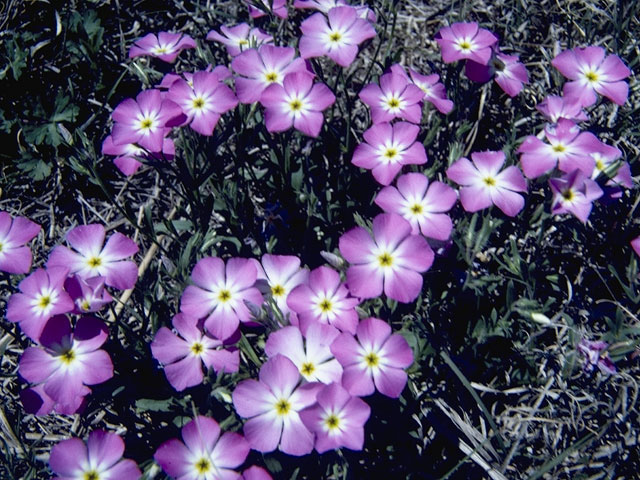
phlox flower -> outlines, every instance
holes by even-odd
[[[182,72],[180,75],[175,73],[167,73],[162,79],[160,83],[156,85],[155,89],[165,90],[169,90],[173,84],[179,80],[185,80],[189,86],[193,88],[193,77],[197,72]],[[220,82],[229,79],[232,75],[231,71],[224,65],[219,65],[214,68],[210,63],[204,71],[215,75]]]
[[[349,292],[340,279],[338,272],[326,266],[321,266],[311,271],[309,275],[308,284],[302,284],[293,289],[288,298],[287,303],[290,309],[297,313],[300,324],[300,329],[304,334],[312,323],[329,324],[342,331],[355,332],[358,321],[358,315],[355,308],[359,303],[358,299],[349,296]]]
[[[495,205],[506,215],[513,217],[519,213],[524,206],[524,198],[516,192],[527,192],[527,184],[519,169],[514,166],[510,166],[501,171],[505,161],[505,154],[501,151],[487,151],[471,153],[472,162],[463,157],[458,160],[447,169],[447,177],[462,186],[460,190],[460,200],[463,207],[466,211],[473,212]]]
[[[81,413],[85,407],[87,402],[85,396],[78,396],[70,403],[64,404],[55,402],[45,391],[44,388],[45,384],[39,384],[32,387],[24,389],[20,393],[21,402],[26,412],[38,416],[47,415],[51,413],[56,413],[66,415],[71,415],[77,413]]]
[[[601,341],[590,341],[583,338],[577,345],[577,349],[585,358],[584,372],[591,372],[596,365],[603,373],[610,374],[616,374],[616,368],[606,352],[606,350],[609,346],[607,342]]]
[[[298,456],[310,453],[314,445],[314,436],[304,425],[299,416],[300,411],[316,402],[316,393],[323,387],[321,383],[307,383],[299,386],[300,376],[298,368],[287,358],[281,355],[276,355],[268,360],[260,369],[259,381],[251,379],[240,382],[232,394],[233,402],[237,415],[248,419],[244,426],[244,435],[252,449],[262,452],[271,452],[277,448],[285,453]]]
[[[257,279],[256,286],[263,294],[273,299],[285,319],[288,314],[291,324],[298,324],[297,315],[287,306],[287,299],[291,291],[297,286],[307,282],[309,275],[309,270],[305,268],[300,268],[301,263],[299,258],[294,256],[264,254],[262,258],[262,263],[252,259],[257,270]]]
[[[572,121],[560,118],[557,125],[546,125],[544,133],[548,143],[544,142],[535,136],[528,136],[519,147],[517,152],[521,154],[520,161],[523,172],[527,178],[536,178],[558,166],[561,171],[566,173],[578,169],[587,175],[591,175],[596,162],[590,153],[599,151],[601,143],[591,132],[582,132]]]
[[[81,317],[77,322],[73,333],[67,316],[58,315],[50,319],[43,330],[39,340],[41,347],[27,347],[19,361],[19,373],[27,382],[44,385],[44,392],[54,401],[63,405],[78,404],[78,397],[85,397],[91,391],[84,385],[93,385],[102,383],[113,377],[113,365],[107,352],[99,349],[109,336],[105,324],[94,317]]]
[[[168,475],[177,480],[226,480],[241,479],[240,474],[233,470],[244,462],[249,452],[249,446],[244,438],[237,433],[227,432],[221,435],[221,430],[218,424],[214,419],[199,415],[182,427],[181,434],[183,441],[173,438],[163,443],[154,454],[154,459]]]
[[[76,480],[80,479],[87,480],[137,480],[143,475],[133,460],[122,458],[125,447],[123,440],[117,434],[95,429],[90,434],[86,443],[78,438],[72,438],[60,441],[51,449],[49,460],[49,466],[56,475],[56,480]]]
[[[348,67],[354,60],[358,52],[358,45],[376,35],[375,29],[367,20],[360,18],[356,9],[349,6],[339,6],[329,10],[326,17],[321,13],[314,14],[301,23],[301,29],[303,34],[300,39],[299,46],[301,58],[312,58],[326,55],[342,67]]]
[[[461,22],[455,23],[448,27],[444,27],[436,34],[435,39],[440,46],[443,60],[446,63],[450,63],[460,60],[473,60],[481,64],[486,65],[490,60],[492,53],[492,47],[497,43],[498,39],[490,31],[480,28],[476,22],[465,23]]]
[[[282,84],[286,75],[296,72],[303,72],[313,78],[313,74],[307,70],[306,64],[302,58],[295,58],[295,49],[288,47],[278,47],[271,45],[263,45],[257,49],[253,48],[245,51],[234,58],[231,64],[232,69],[239,75],[235,77],[236,92],[241,103],[253,103],[259,101],[264,90],[271,84]]]
[[[422,75],[410,67],[408,76],[403,66],[399,64],[393,64],[389,70],[393,73],[402,75],[423,91],[423,100],[433,104],[438,111],[444,114],[449,113],[453,108],[453,102],[447,98],[444,85],[439,80],[439,75],[435,74],[427,75]]]
[[[242,480],[273,480],[271,476],[267,471],[260,467],[254,465],[248,468],[243,472],[242,476]]]
[[[64,288],[74,302],[75,307],[72,313],[81,314],[99,311],[107,304],[113,300],[111,296],[105,288],[105,277],[99,277],[83,278],[73,274],[64,281]]]
[[[413,363],[413,353],[405,338],[398,334],[392,334],[391,328],[385,321],[371,317],[363,320],[359,323],[355,337],[345,332],[335,339],[331,347],[331,351],[342,365],[344,369],[342,380],[342,385],[351,395],[360,396],[366,396],[372,394],[376,390],[389,397],[395,398],[399,397],[407,381],[407,375],[404,370]]]
[[[203,380],[202,363],[208,368],[213,368],[216,373],[225,372],[237,372],[239,365],[239,355],[238,350],[230,351],[222,348],[222,342],[203,333],[198,326],[198,320],[181,313],[173,317],[172,324],[178,335],[174,334],[168,327],[162,327],[157,331],[151,346],[152,356],[164,365],[165,374],[170,384],[178,391],[201,384]]]
[[[343,257],[351,264],[347,271],[347,285],[352,295],[362,298],[372,298],[380,296],[384,292],[388,297],[404,303],[412,302],[419,294],[422,288],[423,280],[420,273],[430,269],[434,259],[434,252],[423,237],[411,234],[412,228],[409,222],[400,216],[392,213],[384,213],[376,216],[373,221],[373,236],[362,227],[354,227],[339,238],[339,248]]]
[[[38,234],[41,228],[39,225],[24,217],[19,216],[12,218],[10,214],[4,211],[0,211],[0,270],[12,274],[21,274],[28,273],[31,267],[32,259],[31,251],[26,244]]]
[[[64,283],[70,270],[66,267],[58,266],[45,269],[38,269],[19,283],[18,287],[21,293],[14,293],[9,299],[5,318],[11,322],[18,322],[23,333],[33,340],[38,341],[44,327],[49,319],[55,315],[67,313],[74,309],[74,302],[64,289]]]
[[[300,417],[307,428],[316,434],[315,449],[320,453],[344,447],[354,450],[362,450],[364,443],[364,426],[370,415],[371,409],[363,400],[357,397],[353,397],[338,383],[333,383],[324,387],[317,393],[317,404],[300,412]]]
[[[592,202],[602,196],[603,192],[597,183],[589,178],[578,169],[559,178],[552,178],[548,180],[553,194],[552,206],[551,210],[552,214],[571,213],[584,223],[586,223],[592,208]]]
[[[211,72],[201,71],[193,74],[190,86],[185,80],[180,79],[174,82],[167,93],[167,98],[181,107],[183,112],[187,117],[186,122],[197,132],[203,135],[211,136],[220,116],[237,106],[238,101],[232,90],[226,85],[221,82],[217,74]]]
[[[293,8],[302,9],[310,9],[317,10],[325,14],[329,12],[332,8],[342,6],[350,6],[345,0],[294,0]]]
[[[420,173],[409,173],[399,177],[396,183],[397,187],[387,186],[378,193],[375,199],[375,203],[388,213],[394,213],[402,216],[411,224],[412,234],[416,235],[420,233],[426,237],[444,241],[448,240],[453,226],[451,218],[445,213],[451,209],[457,200],[456,192],[450,187],[441,182],[436,181],[429,184],[428,178]]]
[[[507,55],[499,52],[495,52],[488,64],[482,64],[470,59],[465,63],[465,73],[470,80],[480,82],[486,82],[493,78],[503,91],[511,97],[515,97],[522,89],[524,84],[528,83],[528,73],[526,67],[520,62],[518,56]]]
[[[640,236],[634,238],[630,243],[635,253],[640,257]]]
[[[279,354],[285,356],[295,364],[303,378],[310,382],[319,382],[326,384],[340,381],[342,374],[342,368],[330,351],[330,346],[333,341],[340,333],[336,328],[326,324],[314,323],[307,328],[304,338],[298,326],[290,326],[282,328],[270,334],[265,345],[265,351],[268,357],[273,357]]]
[[[195,285],[188,285],[181,296],[180,311],[195,318],[201,318],[206,317],[204,324],[206,330],[220,340],[224,340],[231,336],[237,329],[240,322],[248,322],[251,318],[251,312],[245,304],[246,301],[258,306],[262,304],[263,298],[259,291],[254,287],[257,275],[256,268],[250,260],[241,258],[232,258],[227,261],[226,266],[222,258],[206,257],[199,261],[194,268],[191,277]]]
[[[372,175],[381,185],[389,185],[400,171],[403,165],[414,164],[423,164],[427,162],[425,149],[421,142],[415,141],[421,129],[416,125],[406,122],[397,122],[393,124],[384,122],[375,124],[362,134],[366,143],[362,143],[357,146],[352,157],[352,163],[359,167],[372,170]]]
[[[136,284],[138,273],[136,263],[125,259],[138,252],[138,247],[134,241],[118,232],[113,233],[104,245],[105,229],[101,224],[90,224],[75,227],[67,233],[66,240],[75,251],[63,246],[58,246],[53,249],[47,262],[47,268],[58,266],[69,268],[69,273],[85,278],[100,276],[105,277],[105,284],[122,291],[131,288]]]
[[[172,161],[175,155],[175,145],[172,139],[164,138],[161,151],[157,152],[150,152],[134,143],[114,145],[112,134],[104,139],[102,146],[102,154],[116,156],[113,161],[117,168],[125,175],[129,176],[134,174],[142,165],[141,160],[163,160]]]
[[[149,89],[138,94],[135,100],[130,98],[123,101],[114,109],[112,116],[114,123],[111,136],[114,145],[136,144],[152,152],[159,152],[163,150],[163,143],[169,127],[181,124],[184,120],[184,114],[178,105],[167,99],[163,99],[160,91],[156,89]]]
[[[601,173],[612,177],[607,181],[606,185],[612,187],[619,186],[623,186],[627,188],[633,188],[633,180],[631,174],[630,167],[627,162],[621,162],[616,171],[610,171],[616,163],[617,160],[622,156],[622,152],[616,147],[601,143],[601,147],[599,151],[591,152],[591,156],[595,159],[595,165],[591,177],[594,181]]]
[[[389,122],[396,118],[401,118],[413,123],[420,123],[422,115],[422,109],[420,103],[424,96],[424,92],[418,87],[412,83],[404,76],[393,73],[388,73],[381,76],[378,85],[372,83],[365,86],[359,93],[359,98],[371,108],[371,118],[373,123]]]
[[[223,26],[220,27],[220,33],[212,29],[206,36],[207,40],[219,42],[224,44],[230,56],[234,57],[240,54],[244,49],[260,47],[260,45],[273,42],[273,37],[258,28],[251,28],[247,23],[242,23],[231,27]]]
[[[595,104],[597,98],[596,93],[605,96],[618,105],[623,105],[628,96],[628,84],[622,80],[626,78],[632,73],[617,55],[606,55],[604,48],[596,46],[589,47],[563,51],[552,60],[552,65],[571,81],[564,84],[563,93],[565,97],[573,97],[584,107]]]
[[[258,3],[262,4],[267,11],[271,11],[276,16],[282,19],[286,19],[288,17],[288,13],[286,5],[286,0],[245,0],[248,5],[249,13],[252,18],[259,18],[268,14],[263,9],[253,6]]]
[[[323,121],[323,116],[322,112],[335,102],[335,96],[325,84],[314,83],[308,73],[297,72],[288,74],[281,85],[274,83],[267,87],[262,94],[260,101],[265,108],[265,121],[268,132],[281,132],[293,127],[305,134],[312,137],[317,137],[320,132]]]
[[[129,58],[134,58],[139,56],[148,55],[159,59],[169,63],[173,63],[181,51],[185,49],[196,48],[195,41],[188,35],[176,33],[160,32],[158,35],[151,33],[136,41],[129,51]]]
[[[552,123],[557,123],[561,117],[562,118],[576,122],[587,121],[588,117],[582,109],[582,106],[575,97],[566,97],[562,96],[548,95],[543,101],[536,105],[536,109],[546,117]]]

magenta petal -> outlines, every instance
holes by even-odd
[[[172,364],[164,365],[165,374],[169,382],[175,390],[180,392],[190,387],[201,384],[204,378],[202,370],[201,361],[198,357],[192,356],[188,356]]]
[[[342,385],[351,395],[358,396],[367,396],[373,394],[375,390],[374,382],[370,373],[367,369],[358,364],[354,364],[345,367],[343,372]]]
[[[98,350],[93,352],[87,353],[81,357],[84,368],[81,377],[82,382],[87,385],[93,385],[102,383],[113,377],[113,365],[109,354],[103,350]]]
[[[383,273],[379,269],[369,265],[351,265],[347,271],[347,283],[350,293],[355,296],[361,298],[374,298],[380,296],[383,290]]]
[[[238,415],[245,418],[253,417],[264,413],[270,411],[276,398],[266,385],[253,379],[240,382],[234,390],[232,396],[235,409]]]
[[[47,379],[58,367],[57,361],[42,349],[35,347],[28,347],[21,356],[19,364],[19,373],[24,379],[31,383],[40,383]]]
[[[232,469],[238,467],[245,461],[250,449],[248,442],[240,435],[236,433],[227,432],[219,439],[212,454],[215,464],[220,467]]]
[[[505,214],[512,217],[518,214],[524,206],[524,199],[521,195],[506,189],[498,188],[493,191],[491,195],[493,203]]]
[[[154,459],[162,468],[167,474],[175,478],[179,478],[191,472],[192,468],[192,463],[191,459],[193,455],[182,442],[174,438],[163,443],[154,454]]]
[[[213,419],[203,416],[198,416],[181,428],[182,437],[188,449],[192,452],[209,452],[213,451],[214,446],[220,435],[220,429],[218,423]]]
[[[252,449],[262,452],[270,452],[276,449],[280,441],[283,426],[283,422],[280,417],[270,414],[263,414],[250,419],[245,424],[243,429],[244,435],[249,444]]]
[[[422,288],[423,281],[421,275],[413,270],[406,269],[402,269],[385,276],[384,290],[386,295],[391,298],[403,303],[407,303],[411,302],[417,298]],[[431,255],[431,261],[434,259]]]
[[[493,204],[488,189],[477,186],[472,186],[470,187],[464,187],[460,189],[460,200],[463,207],[467,212],[475,212],[489,207]]]
[[[375,244],[370,235],[363,227],[355,227],[341,236],[339,240],[339,248],[342,255],[348,262],[357,264],[362,263],[368,263],[371,259],[371,251],[375,248]]]
[[[379,392],[392,398],[398,398],[405,386],[407,381],[407,374],[403,370],[394,368],[382,368],[375,370],[373,375],[376,388]]]
[[[90,463],[99,470],[107,469],[112,466],[120,460],[124,452],[125,446],[124,442],[121,437],[116,434],[100,430],[94,430],[89,436],[87,443],[88,458]]]
[[[292,455],[299,456],[307,454],[313,450],[314,442],[314,435],[305,427],[297,413],[291,413],[289,419],[284,423],[280,445],[280,450],[285,453]]]
[[[300,378],[300,374],[296,366],[287,358],[281,355],[276,355],[270,359],[261,367],[259,375],[260,381],[270,386],[274,392],[279,392],[288,397],[294,389]]]
[[[177,336],[166,327],[162,327],[157,332],[151,345],[152,356],[164,364],[173,363],[189,354],[190,350],[189,344]]]
[[[109,470],[109,475],[114,479],[126,479],[137,480],[141,478],[142,474],[136,463],[132,460],[128,459],[123,459]]]
[[[71,439],[63,440],[53,446],[49,459],[49,464],[53,472],[64,477],[74,477],[81,473],[87,458],[87,448],[84,442],[76,437]]]

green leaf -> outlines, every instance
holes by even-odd
[[[165,412],[169,412],[172,401],[172,398],[162,400],[146,399],[145,398],[136,400],[135,404],[137,412],[144,411]]]

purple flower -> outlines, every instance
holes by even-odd
[[[180,52],[184,49],[196,48],[195,40],[188,35],[165,32],[161,32],[157,35],[150,33],[136,41],[129,51],[129,58],[134,58],[140,56],[149,55],[169,63],[174,62]]]
[[[319,383],[307,383],[298,387],[300,376],[298,368],[287,358],[281,355],[276,355],[270,359],[260,368],[259,381],[251,379],[243,381],[237,386],[232,395],[235,408],[238,415],[249,419],[244,426],[244,434],[252,449],[262,452],[269,452],[278,448],[285,453],[298,456],[310,453],[314,445],[314,436],[304,425],[299,416],[299,412],[316,402],[316,394],[323,385]]]
[[[179,335],[174,334],[169,328],[162,327],[158,330],[151,345],[151,349],[153,357],[164,364],[164,370],[169,382],[177,391],[181,391],[189,387],[201,384],[203,380],[202,363],[208,368],[213,368],[216,373],[225,372],[237,372],[239,365],[239,350],[231,351],[222,348],[222,341],[213,338],[203,333],[198,326],[198,320],[183,314],[177,314],[172,321],[173,326]]]
[[[167,93],[167,98],[181,107],[183,112],[187,117],[186,122],[190,124],[192,129],[203,135],[211,136],[216,125],[221,115],[235,107],[238,101],[231,89],[220,81],[219,76],[212,72],[201,71],[196,73],[192,76],[191,85],[184,80],[180,79],[174,82]]]
[[[131,144],[136,144],[152,152],[160,152],[163,148],[163,143],[169,127],[181,124],[184,120],[184,114],[178,105],[171,101],[162,98],[162,93],[154,88],[141,92],[134,100],[130,98],[123,101],[114,109],[112,116],[114,123],[112,130],[112,140],[114,145]]]
[[[310,382],[320,382],[326,384],[334,382],[339,382],[342,375],[342,368],[330,351],[330,346],[333,341],[340,333],[336,328],[326,324],[314,323],[309,326],[303,339],[302,331],[296,326],[290,326],[282,328],[270,334],[265,345],[265,351],[269,358],[279,354],[284,356],[295,364],[303,378]]]
[[[320,11],[326,14],[333,8],[341,6],[348,6],[348,3],[344,0],[294,0],[293,8],[302,9],[312,9]]]
[[[634,238],[630,243],[635,253],[640,257],[640,236]]]
[[[39,384],[21,391],[20,394],[21,401],[26,412],[39,416],[47,415],[53,412],[65,415],[70,415],[82,412],[86,405],[87,401],[85,396],[76,396],[73,402],[66,404],[57,403],[45,392],[44,388],[45,384]]]
[[[164,138],[161,152],[150,152],[139,146],[134,143],[115,145],[111,134],[104,139],[102,146],[102,155],[113,155],[117,157],[112,160],[117,168],[125,175],[129,176],[134,174],[142,166],[141,159],[154,159],[172,161],[175,155],[175,146],[173,140],[168,138]]]
[[[68,267],[56,266],[45,269],[38,269],[20,282],[18,287],[21,293],[15,293],[9,298],[6,315],[7,320],[11,322],[18,322],[23,333],[34,341],[38,340],[48,320],[55,315],[67,313],[74,309],[74,302],[64,290],[64,283],[69,271]]]
[[[64,246],[57,246],[51,253],[47,262],[47,268],[58,266],[68,268],[70,274],[75,274],[84,279],[99,276],[103,276],[107,285],[120,290],[132,288],[136,282],[138,274],[136,263],[125,259],[137,253],[138,247],[132,240],[118,232],[111,235],[105,245],[105,228],[99,224],[90,224],[76,227],[70,230],[66,237],[67,241],[76,251],[70,249]]]
[[[435,74],[427,75],[420,74],[410,67],[408,76],[403,66],[399,64],[393,64],[390,69],[392,73],[402,75],[423,91],[423,100],[433,104],[437,110],[444,114],[449,113],[453,108],[453,102],[447,98],[444,85],[439,80],[439,75]]]
[[[616,374],[616,368],[606,352],[609,345],[603,341],[590,341],[583,338],[580,341],[577,346],[577,350],[585,357],[585,363],[584,368],[585,372],[591,372],[595,365],[604,373],[611,374]]]
[[[558,166],[560,170],[566,173],[578,169],[587,175],[591,175],[595,162],[591,153],[600,149],[601,142],[590,132],[583,132],[571,121],[561,118],[556,125],[547,125],[544,130],[548,144],[533,136],[528,136],[520,146],[517,152],[522,154],[520,160],[524,174],[528,178],[536,178]]]
[[[487,65],[485,65],[468,59],[465,65],[465,72],[468,78],[473,81],[482,82],[487,82],[493,77],[502,90],[511,97],[516,96],[522,89],[524,84],[528,83],[528,73],[525,66],[519,61],[519,57],[508,55],[496,51]]]
[[[312,137],[317,137],[321,129],[323,121],[323,116],[322,112],[335,102],[335,96],[325,84],[314,83],[308,73],[289,73],[281,85],[275,83],[266,88],[262,94],[260,101],[265,108],[265,121],[268,132],[281,132],[293,127],[305,134]]]
[[[109,336],[105,324],[94,317],[83,317],[79,319],[73,332],[66,316],[59,315],[51,318],[47,323],[40,337],[41,347],[30,347],[25,350],[19,362],[19,374],[30,383],[44,384],[44,391],[54,402],[66,405],[77,402],[77,397],[85,397],[91,391],[84,385],[93,385],[105,382],[113,376],[113,365],[107,352],[99,349]]]
[[[286,5],[286,0],[244,0],[248,5],[249,13],[252,18],[259,18],[266,15],[265,9],[254,7],[252,4],[260,3],[268,11],[272,11],[274,15],[282,19],[286,19],[288,16]]]
[[[254,465],[250,467],[243,472],[242,479],[245,480],[273,480],[267,471],[260,467]]]
[[[582,109],[580,102],[574,97],[567,98],[562,96],[548,95],[543,101],[536,105],[536,109],[551,121],[551,123],[557,123],[562,118],[575,122],[582,121],[587,121],[588,117]]]
[[[367,20],[360,18],[356,9],[349,6],[337,6],[329,10],[326,17],[321,13],[314,14],[301,23],[301,29],[303,34],[300,39],[299,48],[301,57],[307,59],[326,55],[342,67],[348,67],[354,60],[358,52],[358,45],[376,35],[375,29]]]
[[[258,28],[251,28],[247,23],[242,23],[233,27],[221,26],[220,28],[221,34],[212,29],[207,35],[206,39],[212,41],[223,43],[226,47],[228,53],[233,57],[237,56],[244,50],[251,48],[256,48],[266,43],[272,43],[273,37]]]
[[[618,159],[622,156],[622,152],[616,147],[601,143],[600,151],[590,152],[595,161],[595,166],[591,176],[594,180],[601,174],[612,176],[605,185],[614,187],[620,185],[629,188],[633,188],[633,180],[631,174],[630,167],[627,162],[621,162],[615,171],[611,171]]]
[[[358,299],[349,296],[349,292],[341,281],[338,273],[329,267],[321,266],[311,271],[309,277],[308,284],[302,284],[296,287],[290,294],[287,300],[288,307],[297,313],[300,323],[301,330],[304,334],[312,323],[330,324],[340,330],[354,333],[358,322],[358,315],[354,308],[359,304]]]
[[[448,27],[442,28],[436,35],[435,40],[440,46],[444,63],[450,63],[459,60],[473,60],[483,65],[487,65],[492,55],[492,47],[498,40],[490,31],[478,27],[478,24],[474,22],[468,23],[455,23]]]
[[[594,46],[563,51],[554,58],[551,63],[557,69],[566,77],[573,81],[564,84],[563,93],[565,97],[573,97],[584,107],[595,104],[597,98],[596,93],[605,96],[618,105],[623,105],[628,96],[628,84],[622,80],[626,78],[632,73],[617,55],[606,55],[605,48]]]
[[[125,447],[123,440],[116,434],[100,430],[94,430],[90,434],[86,444],[78,438],[72,438],[61,441],[52,447],[49,459],[50,468],[57,475],[56,480],[100,480],[105,479],[138,480],[142,474],[135,462],[129,459],[122,459]]]
[[[362,298],[372,298],[380,296],[383,291],[387,296],[400,302],[407,303],[416,299],[422,288],[423,280],[420,273],[429,269],[433,262],[434,254],[431,248],[423,237],[411,234],[412,228],[409,222],[400,216],[392,213],[384,213],[376,216],[373,221],[373,239],[369,232],[361,227],[356,227],[342,235],[339,240],[339,248],[343,257],[351,264],[347,271],[347,285],[352,295]]]
[[[416,125],[406,122],[397,122],[393,124],[384,122],[376,124],[364,132],[363,136],[366,142],[358,145],[355,150],[352,159],[352,163],[359,167],[372,170],[372,175],[381,185],[389,185],[400,171],[403,165],[414,164],[423,164],[427,162],[425,149],[421,142],[416,141],[420,128]]]
[[[448,178],[461,185],[460,194],[460,199],[463,207],[466,211],[473,212],[495,205],[505,214],[512,217],[518,214],[524,206],[524,198],[516,192],[527,192],[527,184],[519,169],[514,166],[510,166],[500,172],[505,160],[505,154],[501,151],[487,151],[471,153],[472,162],[463,157],[450,166],[446,171]]]
[[[244,462],[249,452],[249,446],[244,438],[236,433],[227,432],[222,435],[218,423],[213,419],[199,415],[181,428],[182,441],[174,438],[163,443],[154,454],[154,459],[168,475],[177,480],[225,480],[240,479],[240,474],[233,470]]]
[[[375,203],[388,213],[394,213],[402,216],[411,224],[412,234],[416,235],[420,233],[426,237],[444,241],[448,240],[452,229],[452,222],[450,217],[445,213],[451,209],[457,200],[456,192],[449,186],[437,181],[430,184],[428,178],[420,173],[409,173],[399,177],[397,181],[397,187],[388,186],[382,189],[375,198]]]
[[[376,389],[384,395],[394,398],[399,397],[407,381],[407,375],[404,370],[413,363],[413,353],[405,339],[400,334],[391,334],[391,327],[385,322],[376,318],[367,318],[360,322],[357,329],[356,336],[346,333],[341,334],[331,345],[331,351],[343,366],[342,386],[352,395],[359,396],[366,396],[372,394]]]
[[[339,383],[333,383],[324,387],[317,395],[317,404],[300,412],[300,417],[307,428],[316,434],[315,448],[319,453],[343,447],[353,450],[362,450],[364,443],[364,426],[370,415],[371,409],[363,400],[357,397],[352,397]]]
[[[250,260],[241,258],[232,258],[228,260],[226,265],[220,258],[206,257],[199,261],[194,268],[191,277],[195,285],[187,286],[181,297],[180,310],[190,316],[197,318],[207,317],[204,324],[207,331],[220,340],[224,340],[231,336],[237,329],[240,322],[248,322],[251,318],[251,313],[244,301],[250,302],[258,306],[262,304],[263,298],[259,291],[254,287],[257,275],[256,268]]]
[[[41,226],[24,217],[19,217],[12,218],[6,211],[0,211],[0,270],[12,274],[21,274],[28,273],[31,267],[32,259],[32,255],[30,249],[25,244],[34,238],[40,232]]]
[[[422,115],[422,109],[420,103],[424,96],[424,92],[404,76],[393,73],[388,73],[381,76],[379,80],[380,86],[372,83],[364,87],[359,94],[359,98],[371,108],[371,117],[373,123],[389,122],[396,118],[401,118],[413,123],[420,123]]]
[[[257,49],[253,48],[245,51],[234,58],[231,64],[232,69],[240,75],[235,78],[237,96],[241,103],[253,103],[259,101],[265,89],[272,84],[282,85],[285,77],[290,73],[301,72],[313,78],[313,73],[308,71],[305,61],[301,58],[295,58],[295,49],[288,47],[278,47],[271,45],[263,45]]]
[[[113,300],[105,288],[105,277],[98,277],[84,278],[74,275],[65,279],[64,287],[67,292],[75,303],[75,307],[73,313],[81,314],[99,311],[107,304]]]
[[[603,195],[602,189],[592,180],[579,170],[575,170],[559,178],[552,178],[548,180],[553,194],[552,206],[551,210],[553,214],[571,213],[584,223],[586,223],[592,208],[592,202]]]

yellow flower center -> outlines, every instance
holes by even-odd
[[[310,376],[315,370],[315,366],[310,362],[306,362],[301,366],[300,370],[302,374],[306,376]]]
[[[325,298],[318,305],[321,311],[324,313],[330,312],[332,309],[332,305],[331,301]]]
[[[167,51],[166,47],[159,47],[155,49],[155,53],[159,55],[167,53]]]
[[[471,44],[470,42],[466,40],[463,40],[458,43],[458,46],[461,50],[466,51],[470,50],[471,48]]]
[[[204,350],[204,346],[199,342],[195,342],[191,345],[190,349],[192,353],[196,355],[200,355]]]
[[[200,109],[204,107],[205,103],[204,99],[200,97],[193,99],[193,104],[192,104],[194,109]]]
[[[569,189],[562,192],[562,196],[564,199],[564,200],[569,202],[573,200],[575,197],[573,190]]]
[[[276,82],[278,79],[278,74],[275,72],[270,72],[265,75],[265,79],[270,83]]]
[[[561,153],[566,151],[566,147],[564,145],[560,144],[557,144],[552,147],[553,151],[557,153]]]
[[[0,242],[0,254],[2,252],[3,246],[2,242]]]
[[[598,171],[602,171],[605,169],[605,165],[603,161],[601,159],[599,159],[595,161],[595,166]]]
[[[196,469],[199,474],[204,474],[210,470],[211,468],[211,462],[207,459],[203,457],[203,458],[199,459],[195,464]]]
[[[411,213],[415,215],[419,215],[423,213],[423,208],[421,204],[415,203],[417,204],[412,205],[410,208]]]
[[[43,309],[47,308],[51,303],[51,297],[48,295],[43,295],[40,299],[38,303],[38,306]]]
[[[302,106],[302,102],[296,98],[289,103],[291,110],[295,112],[301,110]]]
[[[152,127],[153,123],[152,119],[148,118],[144,118],[140,123],[141,130],[142,129],[149,129]]]
[[[384,267],[388,267],[392,265],[393,261],[393,259],[389,253],[385,252],[378,256],[378,259],[380,266]]]
[[[290,403],[285,399],[280,399],[275,405],[276,413],[279,415],[286,415],[290,412],[291,407]]]
[[[238,41],[238,45],[240,46],[244,46],[249,44],[249,41],[246,39],[239,39]]]
[[[339,428],[340,422],[340,421],[339,417],[334,414],[331,414],[325,418],[324,422],[326,426],[329,430],[334,430],[338,428]]]
[[[97,257],[93,256],[95,257],[92,257],[87,260],[87,264],[92,268],[96,268],[102,265],[102,261],[101,258]]]
[[[229,301],[231,298],[231,292],[226,289],[222,289],[218,294],[218,298],[219,302],[223,303]]]
[[[585,75],[586,79],[590,82],[597,82],[599,77],[598,74],[592,71],[589,71],[585,73]]]
[[[63,363],[68,365],[72,363],[75,358],[75,352],[71,349],[67,349],[60,357],[60,359]]]
[[[371,352],[366,355],[364,359],[367,366],[371,368],[376,367],[377,367],[379,363],[379,359],[378,355],[373,352]]]
[[[285,290],[283,286],[279,285],[276,285],[271,288],[271,290],[272,296],[277,297],[281,296],[285,294]]]
[[[491,187],[495,186],[496,184],[496,180],[492,177],[485,177],[483,180],[486,186]]]
[[[83,480],[99,480],[99,474],[94,470],[90,470],[92,471],[85,472],[83,475]]]
[[[329,35],[329,37],[330,41],[335,42],[339,42],[342,37],[342,35],[338,32],[334,32]]]
[[[384,156],[391,160],[392,159],[397,156],[398,152],[397,149],[393,148],[387,148],[385,152],[384,151]]]
[[[400,102],[397,98],[393,97],[390,99],[389,99],[387,103],[390,108],[397,108],[400,106]]]
[[[91,306],[89,301],[85,299],[85,300],[82,301],[80,307],[82,310],[87,311],[89,310]]]

